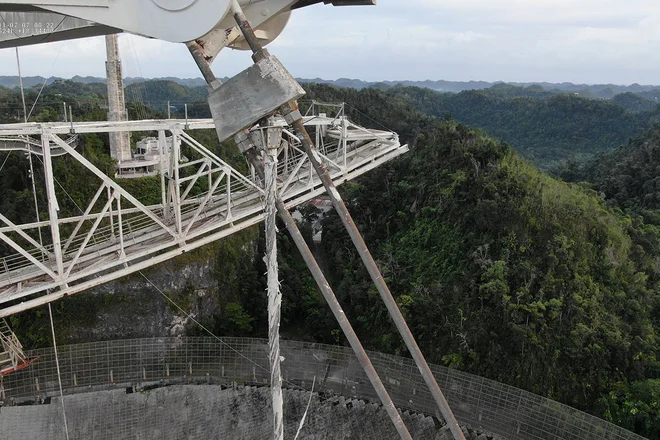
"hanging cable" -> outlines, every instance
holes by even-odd
[[[297,440],[304,426],[305,421],[310,407],[313,396],[316,379],[316,376],[314,376],[312,385],[309,398],[307,405],[300,422],[298,429],[294,438],[294,440]]]
[[[30,174],[30,178],[32,186],[32,191],[34,200],[37,223],[40,223],[40,217],[39,210],[37,193],[36,191],[35,176],[32,158],[32,154],[30,151],[28,143],[26,138],[26,149],[28,149],[28,155]],[[29,117],[27,112],[24,89],[20,61],[19,50],[17,46],[15,49],[17,62],[20,90],[21,94],[24,118],[24,122],[27,123]],[[41,229],[41,225],[37,229],[39,237],[39,243],[43,248],[43,239]]]
[[[0,164],[0,170],[1,172],[10,157],[13,151],[10,150],[7,155],[2,164],[1,166]]]
[[[147,119],[146,108],[144,101],[144,97],[141,88],[146,92],[146,88],[143,82],[134,83],[135,94],[139,105],[135,108],[139,119],[145,120]],[[135,59],[137,68],[137,72],[140,78],[144,78],[141,69],[141,67],[135,46],[133,40],[132,35],[128,34],[129,42],[133,52]]]
[[[48,79],[49,78],[45,78],[44,81],[32,106],[29,113],[27,114],[26,121],[29,120],[32,113],[47,83]],[[45,35],[41,41],[43,41],[47,38],[51,36],[54,32],[58,30],[59,28],[67,18],[65,15],[60,22],[53,29],[49,34]],[[51,68],[52,71],[58,60],[64,46],[60,44],[60,48]],[[25,102],[23,104],[25,107]],[[18,51],[18,48],[15,49]]]
[[[194,316],[182,308],[141,272],[143,271],[137,271],[146,281],[149,284],[176,308],[180,311],[189,319],[210,336],[216,340],[243,359],[247,361],[256,368],[269,373],[269,369],[262,366],[246,356],[216,335],[194,318]],[[289,381],[283,380],[288,385],[292,388],[295,388],[304,391],[306,390],[302,387]]]
[[[60,393],[60,397],[62,408],[64,425],[65,429],[66,439],[69,440],[69,435],[67,419],[64,400],[63,389],[62,385],[60,367],[57,346],[54,325],[54,323],[51,305],[52,304],[48,303],[48,307],[49,311],[52,336],[56,366],[57,373]]]
[[[368,115],[362,112],[355,107],[349,104],[344,104],[348,107],[352,109],[360,115],[366,118],[372,122],[378,125],[387,131],[391,131],[391,129],[383,124],[377,121]]]
[[[277,252],[276,201],[278,197],[277,192],[277,147],[271,148],[272,143],[271,136],[280,136],[270,132],[270,128],[264,128],[261,133],[265,143],[264,160],[264,189],[266,194],[265,209],[265,228],[266,254],[264,258],[267,270],[268,316],[269,360],[271,375],[270,383],[271,387],[273,418],[274,416],[274,439],[279,440],[284,438],[284,426],[280,348],[280,335],[279,331],[281,318],[281,306],[282,296],[278,277],[279,273]],[[279,147],[279,140],[275,145]]]
[[[80,214],[84,214],[84,212],[81,208],[75,201],[72,197],[66,190],[59,181],[58,179],[53,176],[53,180],[60,188],[74,205],[78,210]],[[40,156],[36,155],[37,158],[43,166],[44,164]],[[88,219],[87,221],[92,221]]]
[[[30,111],[25,118],[25,123],[29,119],[48,80],[48,78],[46,78],[43,83],[36,99],[32,106]],[[67,17],[65,15],[61,20],[49,33],[44,35],[40,42],[42,42],[54,34],[60,27],[63,24]],[[20,72],[20,61],[19,63],[19,77],[21,92],[23,96],[23,107],[24,113],[26,108],[25,103],[25,99],[23,93],[23,87],[22,80]],[[51,68],[51,70],[54,68],[58,60],[64,46],[60,44],[60,48]],[[6,21],[1,14],[0,17],[5,24],[7,28],[11,29],[13,34],[18,38],[21,37],[13,30],[14,28],[9,26]],[[16,48],[17,59],[18,61],[18,46]]]
[[[48,79],[47,77],[43,82],[41,87],[35,100],[28,114],[26,119],[29,120],[47,83]],[[61,44],[60,48],[51,68],[52,71],[56,65],[61,53],[64,46],[62,45]]]

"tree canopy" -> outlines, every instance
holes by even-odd
[[[393,162],[341,187],[341,192],[428,360],[502,381],[598,414],[649,437],[657,436],[657,381],[660,376],[659,344],[660,316],[660,233],[657,188],[660,131],[657,127],[632,141],[629,148],[600,156],[590,165],[561,171],[572,184],[541,171],[504,141],[485,136],[484,132],[537,140],[520,152],[537,152],[541,145],[548,145],[548,159],[557,160],[570,150],[593,152],[596,141],[622,142],[649,123],[636,113],[610,103],[563,95],[498,97],[513,92],[504,86],[488,93],[468,92],[451,97],[413,88],[352,90],[323,85],[307,85],[308,99],[348,103],[347,112],[355,122],[376,128],[384,126],[397,132],[412,151]],[[261,335],[266,329],[262,232],[253,229],[207,248],[205,256],[216,260],[215,271],[222,311],[206,324],[219,334]],[[368,348],[399,354],[407,353],[336,214],[323,217],[323,237],[316,253],[351,322]],[[279,245],[283,297],[283,334],[323,342],[345,343],[333,318],[285,231],[280,227]],[[10,157],[0,180],[0,201],[3,214],[21,218],[21,204],[30,202],[24,157]],[[64,187],[79,187],[70,196],[83,198],[90,192],[83,175],[64,159],[54,172]],[[83,153],[101,166],[111,166],[105,137],[86,138]],[[22,314],[19,331],[41,344],[36,324],[42,317]],[[232,145],[215,143],[216,152],[240,165],[240,158]],[[103,117],[101,106],[79,107],[80,117]],[[67,307],[100,308],[103,304],[64,302],[58,312],[67,317]],[[193,294],[194,285],[174,294],[182,301]],[[462,114],[482,130],[467,127],[460,118]],[[135,181],[132,185],[143,185],[148,196],[149,181]],[[319,213],[302,210],[309,222]],[[213,132],[199,135],[212,143]],[[301,225],[309,239],[308,221]],[[63,210],[76,209],[62,202]],[[546,93],[532,89],[528,94]]]

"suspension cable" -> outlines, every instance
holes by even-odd
[[[255,362],[253,360],[246,356],[216,335],[197,320],[195,318],[191,313],[189,313],[181,307],[157,286],[147,277],[143,273],[142,271],[137,271],[146,281],[149,284],[157,291],[168,301],[189,319],[210,336],[219,342],[233,352],[257,368],[264,371],[269,372],[270,370]],[[283,379],[283,381],[293,388],[294,388],[304,391],[306,389],[287,380]]]
[[[264,165],[264,189],[266,193],[265,210],[265,230],[266,252],[264,259],[267,269],[268,317],[269,358],[271,376],[270,380],[272,400],[274,439],[279,440],[284,439],[284,423],[280,347],[280,335],[279,331],[281,319],[281,308],[282,296],[278,277],[279,271],[277,253],[276,201],[278,197],[277,192],[277,149],[264,145],[265,150]],[[262,133],[265,140],[274,134],[269,133],[269,128],[265,128]]]
[[[147,118],[146,105],[145,107],[144,101],[143,90],[146,94],[146,87],[142,81],[134,83],[135,96],[137,100],[136,113],[138,119],[146,120]],[[141,68],[138,55],[135,47],[132,35],[129,34],[128,37],[130,45],[134,55],[138,73],[140,77],[144,79]]]
[[[360,110],[353,106],[349,104],[345,103],[346,106],[352,109],[358,113],[360,115],[366,118],[372,122],[378,125],[387,131],[393,131],[388,127],[381,123],[381,122],[377,121],[368,115],[360,111]]]
[[[54,325],[53,315],[51,305],[52,304],[48,303],[48,307],[49,311],[50,321],[52,336],[54,352],[55,356],[57,373],[60,393],[60,397],[62,408],[63,417],[64,425],[65,429],[66,439],[69,440],[69,433],[66,413],[64,399],[60,368],[57,346]]]
[[[45,78],[37,95],[34,102],[31,107],[26,119],[29,120],[37,104],[46,85],[49,78]],[[53,63],[51,70],[55,67],[59,58],[61,53],[64,46],[62,45],[61,45],[59,50]]]
[[[253,360],[246,356],[216,335],[194,318],[195,317],[181,307],[149,279],[144,275],[142,271],[137,271],[141,276],[167,300],[192,321],[208,334],[240,357],[246,360],[255,367],[267,372],[270,372],[270,370],[255,362]],[[300,421],[296,436],[294,440],[297,440],[298,437],[303,428],[311,404],[317,377],[314,376],[309,398],[306,409]],[[283,378],[282,381],[290,386],[301,390],[306,391],[304,388]]]
[[[10,157],[12,152],[14,151],[10,150],[4,160],[2,164],[1,166],[0,164],[0,170],[1,172]]]
[[[298,429],[294,438],[294,440],[297,440],[304,426],[307,415],[311,405],[314,390],[316,381],[316,376],[314,376],[312,385],[309,398],[307,405],[300,422]]]
[[[59,181],[58,179],[53,176],[53,180],[60,188],[74,205],[82,215],[84,212],[81,208],[67,191],[62,185]],[[42,160],[40,156],[36,155],[37,159],[39,160],[42,165],[44,165]],[[87,221],[92,221],[88,219]]]
[[[38,202],[35,180],[35,176],[31,151],[29,148],[27,137],[25,140],[28,151],[28,157],[30,173],[30,177],[35,208],[37,223],[40,223],[40,218]],[[22,77],[19,52],[18,47],[15,48],[18,72],[20,89],[22,101],[24,122],[27,123],[29,117],[27,113],[23,81]],[[37,229],[39,237],[39,243],[43,248],[43,239],[40,225]]]

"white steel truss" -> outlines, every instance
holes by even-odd
[[[0,319],[0,385],[3,376],[27,367],[38,358],[28,358],[25,354],[22,346],[20,342],[9,326],[5,319]],[[1,386],[0,387],[0,394],[2,393]]]
[[[25,139],[30,136],[40,138],[41,148],[30,148],[31,152],[41,154],[44,166],[45,188],[48,201],[48,220],[17,225],[0,212],[0,240],[14,252],[0,256],[0,318],[30,309],[135,272],[227,236],[262,221],[264,216],[263,189],[254,172],[244,175],[217,156],[193,137],[194,130],[215,128],[212,120],[151,120],[120,122],[10,124],[0,126],[0,139],[17,139],[16,147],[25,151]],[[110,133],[119,131],[159,133],[161,203],[148,206],[139,201],[140,195],[131,193],[96,167],[62,137],[88,133]],[[318,114],[305,116],[305,124],[316,139],[316,152],[325,163],[336,185],[356,177],[408,151],[408,146],[400,144],[397,133],[367,129],[352,123],[340,112],[334,117]],[[278,192],[289,209],[324,193],[324,189],[299,141],[281,118],[276,122],[283,127],[283,136],[278,152]],[[60,216],[53,172],[53,153],[65,153],[83,165],[96,179],[97,191],[80,215]],[[182,147],[190,157],[182,161]],[[40,230],[45,243],[37,242]]]

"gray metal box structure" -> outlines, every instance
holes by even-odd
[[[212,116],[215,123],[218,136],[221,141],[228,139],[241,130],[252,126],[260,119],[274,112],[280,107],[288,102],[299,98],[306,93],[293,77],[273,55],[259,61],[226,82],[218,88],[211,92],[208,100]]]

